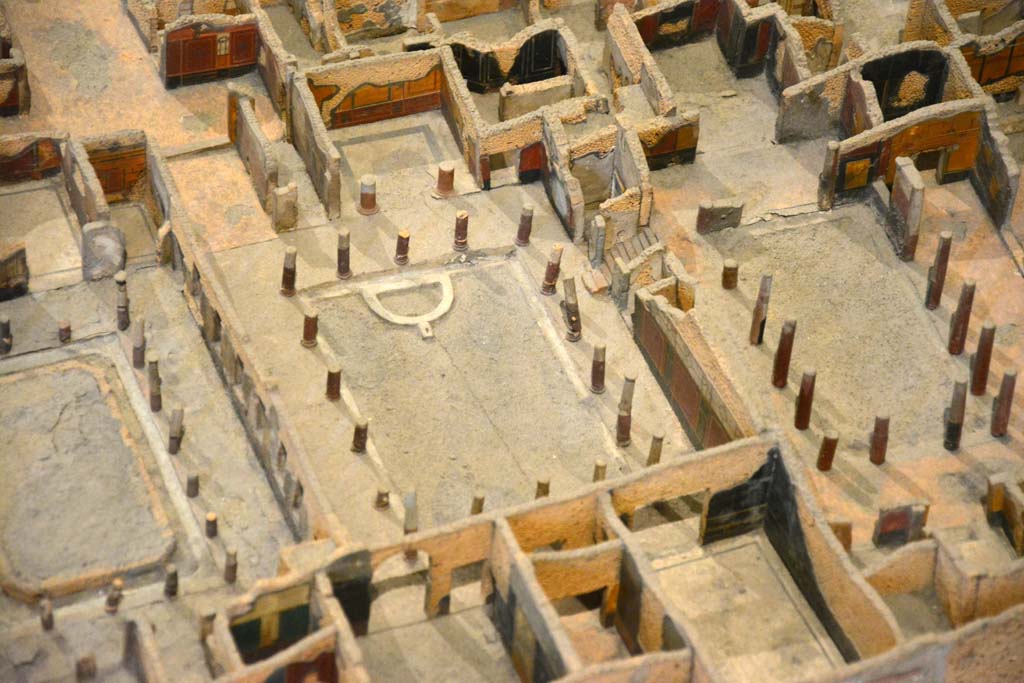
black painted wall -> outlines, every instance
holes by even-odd
[[[769,460],[776,463],[768,495],[764,525],[764,530],[772,545],[796,584],[839,651],[847,662],[859,661],[860,655],[837,621],[820,590],[806,544],[799,518],[793,486],[777,448],[769,451]]]
[[[708,506],[708,512],[702,542],[708,543],[744,534],[761,528],[765,517],[769,491],[773,481],[777,460],[770,457],[747,481],[733,488],[721,491],[713,495]]]
[[[356,635],[366,635],[370,615],[372,568],[369,550],[362,550],[344,556],[330,565],[326,571],[332,586],[333,594],[338,600]]]

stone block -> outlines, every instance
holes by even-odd
[[[298,205],[297,186],[295,182],[289,182],[286,186],[274,188],[272,192],[272,219],[275,231],[280,232],[292,229],[296,226],[298,219]]]
[[[702,234],[707,234],[730,228],[736,228],[741,222],[744,205],[737,197],[709,202],[701,202],[698,210],[697,223],[697,233]]]
[[[82,227],[82,245],[81,249],[83,278],[87,280],[97,280],[112,276],[124,268],[126,257],[125,237],[122,231],[106,221],[94,221]]]
[[[927,521],[929,505],[922,503],[910,503],[881,509],[873,532],[872,541],[877,547],[892,546],[899,546],[924,537],[924,527]]]
[[[890,197],[886,220],[886,231],[897,255],[904,261],[912,261],[915,255],[924,202],[924,184],[921,175],[910,158],[900,156],[896,161],[896,172]]]
[[[28,290],[29,274],[26,249],[24,243],[18,243],[12,245],[0,247],[0,301],[11,299],[26,294]]]

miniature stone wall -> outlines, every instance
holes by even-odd
[[[29,111],[31,102],[27,68],[23,53],[18,47],[14,35],[8,22],[4,8],[0,6],[0,116],[15,116]]]
[[[973,187],[988,211],[996,228],[1005,229],[1012,227],[1012,218],[1020,181],[1020,172],[1019,167],[1010,151],[1008,139],[1001,131],[992,128],[986,116],[982,124],[982,128],[979,153],[969,175]]]
[[[142,130],[129,130],[83,138],[81,142],[88,154],[89,161],[95,172],[108,203],[123,201],[136,194],[139,182],[145,176],[147,167],[147,138]]]
[[[110,223],[110,210],[106,200],[104,191],[88,159],[88,154],[80,142],[72,139],[66,143],[66,151],[63,157],[64,180],[72,207],[75,211],[81,228],[81,251],[83,279],[96,280],[112,276],[124,267],[126,256],[126,240],[122,231]]]
[[[72,206],[81,225],[96,221],[110,221],[110,210],[106,200],[104,190],[99,181],[93,168],[89,162],[88,154],[80,142],[70,138],[65,144],[62,159],[62,169],[66,186]]]
[[[176,269],[185,269],[180,247],[172,248],[172,230],[177,231],[186,229],[183,223],[187,221],[173,185],[173,177],[162,155],[153,146],[147,145],[146,159],[148,190],[153,203],[149,208],[156,224],[159,225],[158,236],[158,257],[161,263],[173,263]]]
[[[168,24],[157,35],[158,66],[161,78],[167,87],[175,87],[192,79],[227,76],[240,74],[256,66],[259,53],[259,33],[255,16],[251,14],[233,16],[221,14],[188,15]]]
[[[282,680],[303,680],[311,674],[321,680],[342,680],[354,683],[368,681],[352,632],[332,594],[330,584],[321,573],[311,578],[307,576],[297,583],[289,577],[258,581],[249,591],[224,610],[205,616],[200,625],[202,641],[218,683],[265,683]]]
[[[159,40],[158,33],[168,25],[188,15],[216,14],[230,16],[249,11],[250,3],[246,0],[192,0],[188,5],[188,14],[180,13],[184,7],[179,0],[121,0],[122,7],[151,52],[157,51]]]
[[[644,53],[647,52],[639,33],[629,19],[625,9],[619,10],[617,5],[608,20],[607,25],[603,61],[605,69],[611,78],[614,87],[622,87],[639,83],[641,67]]]
[[[425,0],[422,4],[422,13],[434,13],[442,23],[514,8],[519,4],[514,0],[485,0],[478,2],[472,2],[465,0]]]
[[[1002,528],[1010,544],[1017,556],[1024,556],[1024,489],[1010,472],[1002,472],[988,477],[988,488],[984,501],[988,519]]]
[[[257,62],[257,67],[268,94],[277,111],[287,117],[287,91],[289,72],[297,70],[297,60],[285,50],[266,13],[259,7],[252,12],[256,19],[259,35],[259,52]]]
[[[897,157],[938,149],[943,150],[939,172],[944,181],[968,176],[997,227],[1001,228],[1008,223],[1016,193],[1016,183],[1001,185],[1019,176],[1019,171],[1009,152],[1005,137],[989,128],[984,100],[968,99],[942,103],[922,108],[838,142],[830,142],[819,190],[819,207],[829,207],[842,194],[868,185],[880,176],[890,186],[895,176]]]
[[[37,179],[54,175],[62,170],[62,145],[68,138],[67,133],[55,132],[37,132],[6,136],[0,139],[0,183],[18,182],[29,179]]]
[[[493,620],[521,679],[529,681],[554,680],[582,667],[554,608],[548,603],[539,601],[542,593],[531,563],[517,544],[506,522],[500,519],[495,528],[496,532],[489,563],[493,568],[494,585]]]
[[[636,130],[649,170],[659,170],[678,163],[689,163],[695,160],[698,143],[700,127],[700,113],[695,111],[678,112],[674,115],[654,117],[637,125]]]
[[[653,206],[653,191],[650,181],[650,174],[641,143],[635,130],[631,128],[620,128],[617,133],[613,163],[613,188],[623,188],[619,195],[611,197],[601,205],[599,212],[606,222],[610,234],[616,236],[616,240],[634,236],[639,229],[649,224],[651,211]],[[606,245],[612,245],[614,241],[606,241]]]
[[[153,0],[121,0],[122,7],[128,16],[143,42],[151,52],[156,51],[157,39],[157,34],[161,27],[166,21],[161,19],[158,15],[156,6]]]
[[[783,12],[777,4],[771,3],[752,8],[745,0],[722,0],[715,31],[718,44],[727,63],[738,77],[747,77],[760,73],[767,55],[773,26],[773,18],[776,12]]]
[[[901,157],[896,160],[897,170],[890,197],[889,209],[886,215],[886,232],[898,256],[905,261],[912,261],[915,255],[924,203],[924,183],[919,171],[915,167],[912,160],[906,157]]]
[[[247,333],[231,304],[210,249],[182,209],[172,178],[164,160],[150,148],[148,167],[158,201],[163,207],[166,219],[160,233],[164,261],[171,260],[185,275],[184,296],[193,316],[202,329],[202,335],[215,365],[220,371],[228,393],[244,427],[286,521],[296,538],[320,538],[337,531],[337,518],[329,512],[317,480],[311,475],[307,457],[295,429],[276,407],[281,399],[266,372],[248,350]],[[340,191],[335,189],[333,196],[340,199]]]
[[[877,92],[873,84],[865,80],[858,72],[851,72],[850,77],[846,82],[846,100],[843,105],[840,122],[847,137],[856,135],[866,130],[884,124],[884,118],[877,96]]]
[[[0,250],[0,301],[5,301],[22,296],[28,293],[28,289],[30,274],[28,267],[27,254],[24,241],[11,244],[4,244]]]
[[[616,140],[618,133],[618,127],[611,124],[571,142],[569,150],[570,170],[580,182],[585,202],[591,205],[608,199],[612,193],[615,157]]]
[[[783,467],[778,467],[768,494],[765,528],[766,534],[804,596],[847,662],[879,655],[898,645],[902,637],[895,620],[880,598],[857,572],[829,527],[814,520],[821,512],[813,509],[808,497],[796,495],[795,481],[802,476]]]
[[[380,56],[320,66],[306,71],[303,75],[316,103],[316,107],[324,126],[330,129],[385,119],[440,108],[441,70],[439,52],[434,49],[414,52]]]
[[[709,448],[757,433],[754,422],[719,365],[705,339],[690,317],[661,298],[641,289],[636,292],[636,301],[633,314],[634,338],[676,412],[691,442],[698,449]]]
[[[645,45],[652,50],[678,46],[710,32],[713,28],[721,0],[668,0],[637,9],[630,8],[631,17]]]
[[[543,140],[547,155],[547,162],[543,176],[546,192],[567,233],[573,241],[582,240],[584,235],[584,198],[579,182],[572,174],[569,165],[569,154],[568,139],[561,121],[551,113],[545,112],[543,118]]]
[[[628,261],[613,250],[606,257],[611,275],[610,295],[620,308],[626,309],[632,314],[636,292],[641,289],[656,297],[662,297],[674,308],[684,311],[690,310],[694,305],[696,297],[697,280],[686,272],[680,261],[659,242],[655,242]]]
[[[935,567],[935,590],[947,616],[954,627],[958,627],[980,618],[999,614],[1010,607],[1024,603],[1024,560],[1017,560],[995,571],[982,571],[957,555],[954,544],[942,542],[941,535]]]
[[[154,635],[154,627],[147,620],[130,620],[125,622],[125,633],[124,656],[125,668],[136,673],[140,683],[169,683],[173,680],[167,673],[160,657],[159,646]]]
[[[272,672],[295,671],[313,661],[314,644],[329,631],[335,638],[335,662],[340,680],[366,681],[356,633],[364,633],[372,600],[374,571],[402,555],[418,558],[408,573],[427,572],[424,610],[427,620],[446,613],[454,569],[484,562],[480,588],[493,606],[492,619],[516,670],[523,680],[605,681],[609,683],[718,680],[695,631],[663,591],[659,580],[629,527],[638,509],[683,496],[704,496],[701,529],[720,529],[728,536],[764,528],[773,546],[833,641],[851,659],[878,655],[869,668],[846,667],[841,674],[826,674],[820,681],[880,681],[860,673],[875,668],[900,641],[894,618],[873,588],[860,576],[833,535],[801,474],[786,466],[788,459],[770,439],[755,437],[669,461],[611,481],[597,483],[570,496],[533,501],[508,510],[480,513],[431,530],[408,534],[398,542],[364,549],[346,542],[321,560],[283,560],[281,576],[261,582],[227,608],[201,621],[201,636],[220,682],[265,681]],[[600,614],[613,624],[631,656],[599,664],[584,660],[554,608],[554,600],[600,590],[604,594]],[[267,640],[266,658],[252,659],[263,630],[284,642]],[[716,521],[745,515],[749,525],[716,525]],[[898,662],[918,661],[903,648]],[[286,616],[298,609],[302,618],[295,623]]]
[[[866,65],[894,59],[901,60],[909,53],[937,53],[941,52],[934,43],[918,41],[905,43],[873,52],[869,55],[850,60],[831,70],[811,77],[787,88],[780,94],[779,113],[776,122],[776,140],[783,142],[837,135],[843,119],[849,80]],[[956,99],[975,98],[980,94],[968,84],[964,77],[965,64],[961,56],[952,51],[941,51],[947,60],[948,68],[944,70],[947,85],[941,91],[941,101],[951,101]]]
[[[1019,6],[1014,8],[1013,3],[957,0],[913,0],[908,11],[904,36],[906,40],[933,40],[942,45],[956,48],[965,58],[973,78],[985,91],[995,96],[1008,96],[1019,88],[1024,81],[1024,64],[1013,55],[1024,42],[1024,22],[1020,21]]]
[[[340,154],[328,137],[315,100],[306,84],[304,76],[298,76],[293,72],[289,81],[289,139],[302,159],[315,189],[330,218],[336,218],[340,212]]]
[[[842,54],[844,35],[842,24],[837,24],[829,20],[813,17],[778,17],[777,26],[784,25],[793,29],[799,37],[807,67],[811,73],[818,73],[826,71],[838,65]]]
[[[478,127],[480,118],[465,82],[460,73],[450,46],[445,45],[438,49],[442,72],[441,109],[450,130],[467,164],[478,179],[479,141]]]
[[[228,134],[251,178],[258,198],[262,206],[267,209],[271,194],[278,184],[278,175],[277,160],[272,151],[270,142],[261,129],[255,111],[253,98],[240,92],[237,88],[229,86],[228,95]]]
[[[774,28],[766,58],[765,73],[771,90],[778,95],[785,89],[810,77],[812,72],[802,35],[788,18],[777,14],[774,19]]]
[[[529,113],[546,105],[559,103],[572,97],[573,93],[573,77],[568,75],[564,75],[555,78],[547,79],[534,83],[519,85],[506,83],[500,88],[499,111],[498,120],[505,121]]]
[[[416,0],[407,0],[396,2],[392,0],[331,0],[325,5],[333,5],[339,28],[346,37],[361,39],[380,37],[402,32],[409,28],[416,28],[420,2]]]

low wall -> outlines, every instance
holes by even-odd
[[[659,170],[674,164],[694,162],[696,156],[700,129],[700,115],[698,111],[689,111],[667,116],[653,117],[639,124],[636,129],[649,170]]]
[[[1010,608],[1024,603],[1024,560],[1015,560],[997,571],[980,573],[957,555],[955,543],[947,543],[940,535],[935,566],[935,591],[952,625],[958,627],[980,618],[997,615]]]
[[[636,28],[629,19],[625,10],[616,5],[607,22],[603,60],[605,71],[610,75],[614,89],[639,83],[641,66],[646,49]]]
[[[139,620],[125,621],[125,639],[123,653],[123,658],[125,666],[128,670],[136,672],[140,683],[170,683],[173,679],[167,674],[160,656],[159,645],[154,634],[154,627],[149,621]]]
[[[790,18],[777,14],[774,18],[774,27],[765,59],[765,75],[770,88],[778,97],[787,88],[809,78],[813,73],[807,57],[803,36],[796,28]]]
[[[271,101],[278,112],[283,112],[287,120],[287,90],[289,73],[298,69],[296,58],[287,52],[280,40],[267,14],[261,8],[254,8],[253,14],[256,18],[259,36],[259,51],[257,61],[257,67]]]
[[[121,0],[122,8],[135,28],[146,47],[152,52],[157,51],[158,39],[158,32],[165,22],[159,17],[157,7],[153,0]]]
[[[174,267],[183,271],[185,283],[183,291],[188,308],[202,331],[202,335],[215,367],[219,370],[229,396],[281,509],[283,518],[297,539],[322,538],[342,533],[336,517],[331,512],[316,477],[312,475],[305,449],[287,415],[281,408],[282,399],[268,372],[257,358],[251,355],[248,333],[235,311],[210,247],[183,210],[170,172],[163,158],[151,146],[148,152],[148,172],[154,197],[165,217],[160,230],[162,262],[172,261]],[[334,198],[341,194],[335,188]]]
[[[985,206],[995,226],[1000,229],[1007,229],[1011,226],[1013,213],[1020,182],[1020,172],[1019,167],[1010,150],[1008,138],[999,130],[992,127],[985,116],[982,122],[980,141],[980,149],[974,164],[969,173],[970,180],[976,192]]]
[[[308,174],[329,218],[336,218],[340,213],[340,189],[341,159],[340,154],[327,135],[324,123],[320,116],[320,111],[303,75],[291,72],[288,89],[289,95],[289,139],[302,159]]]
[[[798,494],[795,482],[800,481],[800,489],[807,493],[808,487],[801,475],[783,466],[777,467],[768,493],[764,527],[767,536],[803,595],[846,661],[855,661],[880,655],[899,644],[903,638],[894,617],[878,595],[856,570],[829,526],[824,523],[824,516],[808,494]]]
[[[469,168],[477,177],[479,154],[479,137],[477,124],[480,119],[465,81],[461,76],[450,46],[445,45],[438,49],[442,73],[441,108],[451,133],[457,144]]]
[[[539,682],[553,680],[582,669],[583,665],[562,625],[555,608],[548,602],[540,600],[543,593],[530,562],[518,545],[506,521],[498,520],[495,526],[495,537],[488,565],[493,575],[494,591],[492,619],[521,680]]]
[[[62,171],[62,144],[68,140],[67,134],[60,132],[33,132],[0,137],[0,183],[9,183],[32,179],[39,179],[57,174]]]
[[[502,86],[499,92],[499,100],[498,117],[500,121],[506,121],[531,112],[545,105],[554,104],[572,97],[573,93],[573,79],[568,74],[551,79],[547,79],[534,83],[515,85],[507,83]]]
[[[110,221],[110,210],[106,200],[104,191],[89,160],[88,154],[80,142],[70,138],[65,144],[65,151],[62,161],[62,170],[71,205],[76,214],[80,225],[84,226],[91,221]]]
[[[690,316],[668,304],[665,299],[641,289],[636,292],[633,320],[634,339],[674,409],[692,444],[698,451],[758,433],[753,420],[718,363],[715,356]]]
[[[848,85],[847,80],[869,62],[917,51],[938,51],[937,45],[929,42],[917,41],[882,49],[846,62],[832,69],[785,88],[779,97],[779,112],[776,120],[775,135],[778,142],[787,142],[824,137],[840,137],[840,128]],[[950,59],[949,79],[954,81],[958,79],[955,61],[961,59],[959,55],[945,51],[945,55]],[[974,97],[976,84],[958,84],[961,90],[955,97]],[[944,92],[944,99],[950,99]]]
[[[126,239],[124,233],[110,222],[110,211],[103,188],[89,160],[88,154],[82,143],[72,138],[66,142],[62,161],[64,181],[71,205],[76,214],[81,231],[80,235],[81,271],[85,280],[96,280],[111,276],[124,268],[126,257]]]
[[[542,140],[546,151],[546,164],[542,175],[545,189],[549,199],[569,237],[575,242],[582,240],[584,236],[585,209],[583,193],[579,182],[570,171],[568,139],[564,127],[559,119],[546,110],[543,116]]]
[[[605,42],[604,60],[606,68],[611,76],[615,88],[631,85],[639,85],[654,113],[660,116],[673,114],[675,110],[675,102],[673,93],[659,67],[650,53],[624,7],[617,4],[608,20],[608,30]]]
[[[666,0],[646,7],[632,13],[632,19],[645,45],[652,50],[677,46],[708,34],[713,30],[717,14],[721,6],[722,0]]]
[[[636,219],[639,228],[649,225],[653,202],[653,190],[650,180],[650,171],[646,161],[645,151],[636,131],[632,128],[621,128],[617,133],[613,169],[615,186],[637,190],[639,201]]]
[[[94,169],[105,198],[109,204],[126,201],[139,202],[146,210],[158,231],[157,240],[158,260],[165,263],[173,260],[167,239],[170,234],[172,217],[180,223],[182,219],[181,209],[176,209],[165,179],[171,177],[159,153],[151,146],[143,130],[124,130],[81,138],[81,142],[87,154],[90,166]]]
[[[228,129],[229,137],[250,176],[258,198],[262,206],[267,210],[270,195],[278,185],[278,169],[277,160],[272,151],[270,142],[261,129],[255,112],[253,98],[239,92],[236,88],[229,86],[228,95]]]
[[[0,116],[15,116],[29,111],[31,103],[27,66],[21,50],[16,48],[11,48],[5,51],[9,54],[0,60]]]

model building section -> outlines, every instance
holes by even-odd
[[[779,0],[146,0],[0,3],[0,681],[184,683],[362,683],[372,681],[564,681],[568,683],[991,683],[1021,679],[1024,624],[1024,433],[1018,372],[1024,358],[1024,219],[1016,209],[1024,144],[1024,11],[1019,0]]]

